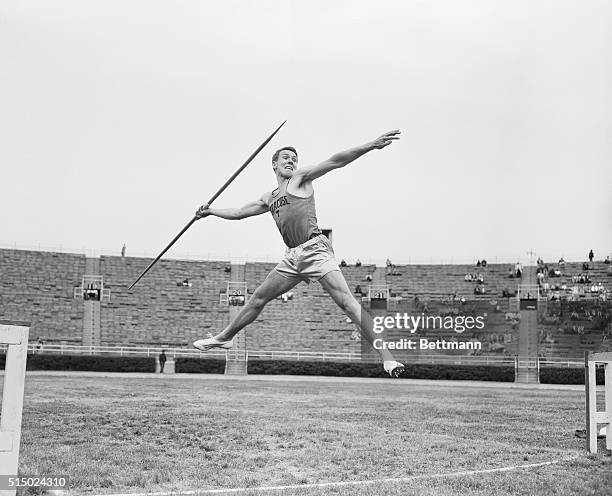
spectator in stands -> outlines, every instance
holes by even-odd
[[[520,278],[522,277],[522,264],[519,262],[518,261],[515,265],[515,277]]]
[[[293,299],[293,292],[289,291],[290,292],[283,293],[281,296],[282,301],[285,303]]]
[[[539,271],[536,276],[537,277],[537,281],[538,285],[540,285],[542,284],[544,279],[544,275],[542,271]]]
[[[395,271],[395,265],[392,263],[390,259],[387,259],[386,262],[387,271],[386,274],[389,275],[393,275]]]
[[[484,267],[488,266],[487,265],[487,262],[484,258],[481,262],[481,266]]]
[[[592,264],[594,257],[594,253],[592,249],[589,252],[588,256],[589,260],[589,262],[591,262]]]
[[[565,266],[566,263],[563,257],[562,256],[559,260],[558,264],[561,266]]]
[[[44,344],[44,341],[39,337],[36,344],[36,352],[41,352],[43,348]]]
[[[343,267],[347,267],[347,263],[343,258],[340,263],[340,266]]]
[[[362,289],[360,285],[356,285],[354,293],[355,292],[357,294],[362,294]]]
[[[358,258],[355,263],[356,268],[357,267],[361,267],[362,265],[362,263],[359,258]]]
[[[226,265],[224,271],[225,269],[225,273],[231,273],[231,265]]]
[[[604,264],[610,265],[611,263],[610,256],[607,256],[605,260],[604,259]]]
[[[541,257],[538,257],[537,261],[537,265],[539,266],[543,266],[544,264],[543,259],[542,261]]]
[[[515,274],[512,268],[508,268],[508,277],[510,278],[514,278],[515,276]]]
[[[160,367],[160,373],[163,373],[164,371],[164,367],[167,360],[167,358],[164,350],[162,350],[161,353],[158,358]]]
[[[121,250],[121,257],[125,257],[126,249],[126,244],[124,243]]]
[[[483,274],[478,274],[476,280],[477,283],[480,284],[484,284],[484,278]]]
[[[481,267],[481,261],[479,260],[477,260],[476,267]]]
[[[464,280],[467,282],[471,282],[472,280],[472,274],[469,273],[465,275]]]

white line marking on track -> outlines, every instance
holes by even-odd
[[[411,476],[395,478],[389,478],[355,481],[326,482],[320,483],[273,486],[266,486],[243,488],[211,489],[190,490],[182,491],[152,492],[141,493],[101,494],[93,496],[188,496],[193,495],[197,496],[247,493],[254,491],[265,492],[317,488],[351,486],[368,485],[386,483],[408,482],[416,480],[429,479],[437,479],[451,477],[458,477],[474,475],[495,473],[534,468],[552,465],[575,460],[580,456],[575,456],[558,460],[520,465],[487,469],[462,471],[438,474],[431,474]]]

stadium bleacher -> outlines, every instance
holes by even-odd
[[[130,291],[129,286],[149,263],[151,259],[139,258],[102,256],[100,260],[100,271],[104,279],[104,286],[112,291],[110,301],[103,301],[101,313],[101,344],[116,343],[188,345],[204,333],[221,328],[228,323],[228,307],[220,303],[219,293],[225,291],[231,275],[224,270],[229,261],[202,262],[198,261],[162,260]],[[187,279],[189,285],[178,285]]]
[[[85,269],[85,255],[35,251],[1,249],[0,254],[0,316],[5,319],[27,321],[31,321],[30,336],[40,337],[49,342],[80,342],[83,324],[83,302],[75,300],[73,296],[75,287],[80,285]]]
[[[223,298],[229,283],[236,278],[245,283],[250,295],[274,267],[275,263],[246,263],[234,274],[225,270],[232,264],[228,261],[194,261],[163,259],[130,292],[127,288],[150,262],[147,258],[102,256],[94,260],[75,254],[0,249],[0,318],[32,320],[31,340],[41,337],[44,341],[79,344],[83,341],[83,300],[75,297],[87,270],[95,267],[111,297],[100,301],[99,345],[190,346],[191,341],[223,328],[229,321],[228,304]],[[517,321],[510,310],[510,298],[502,297],[503,289],[514,291],[521,280],[507,277],[514,264],[489,264],[485,267],[470,265],[396,265],[393,275],[385,268],[372,265],[342,267],[348,286],[358,299],[367,296],[370,283],[388,287],[390,299],[384,305],[388,312],[400,311],[414,314],[483,316],[485,328],[463,332],[460,339],[481,341],[484,347],[479,353],[489,355],[514,355],[518,353]],[[368,354],[372,351],[361,342],[356,328],[318,284],[300,284],[292,290],[292,299],[277,298],[268,305],[257,320],[247,328],[247,348],[251,350],[287,350],[321,352],[348,352]],[[611,302],[585,292],[586,297],[577,297],[572,301],[548,301],[540,315],[538,324],[540,356],[580,357],[584,350],[606,348],[612,328]],[[612,285],[608,264],[594,261],[587,272],[594,283],[602,282],[608,295]],[[547,282],[573,287],[572,276],[585,272],[581,263],[566,263],[560,278],[546,278]],[[419,337],[450,339],[457,338],[457,333],[436,329],[421,332]],[[485,294],[474,295],[476,283],[465,281],[465,274],[483,274]],[[397,331],[391,338],[408,337]],[[367,309],[371,303],[366,297],[363,302]],[[362,294],[354,293],[358,285]],[[365,279],[372,275],[372,283]]]

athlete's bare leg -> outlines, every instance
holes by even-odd
[[[372,318],[367,311],[364,310],[352,294],[342,273],[338,269],[330,272],[323,277],[319,281],[322,286],[330,295],[335,302],[354,323],[360,326],[361,332],[365,339],[373,346],[373,341],[378,337],[373,331],[373,323]],[[386,349],[377,350],[384,361],[391,361],[395,360],[390,352]]]
[[[238,332],[257,318],[267,303],[293,288],[293,287],[301,281],[294,279],[290,279],[279,274],[276,270],[272,270],[265,280],[255,291],[248,300],[246,304],[232,322],[222,331],[214,337],[221,341],[231,340]]]

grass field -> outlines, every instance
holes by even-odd
[[[375,380],[334,382],[311,379],[285,381],[272,378],[241,380],[212,376],[182,377],[92,377],[27,374],[19,473],[26,475],[70,475],[73,494],[90,494],[195,490],[365,481],[356,485],[278,489],[273,491],[252,490],[241,494],[350,495],[553,495],[612,494],[612,459],[606,455],[587,456],[584,440],[573,437],[575,429],[584,427],[584,392],[579,390],[494,388],[430,382]],[[557,464],[497,472],[447,476],[454,472],[484,470],[562,460]],[[415,477],[410,480],[371,482],[379,479]]]

